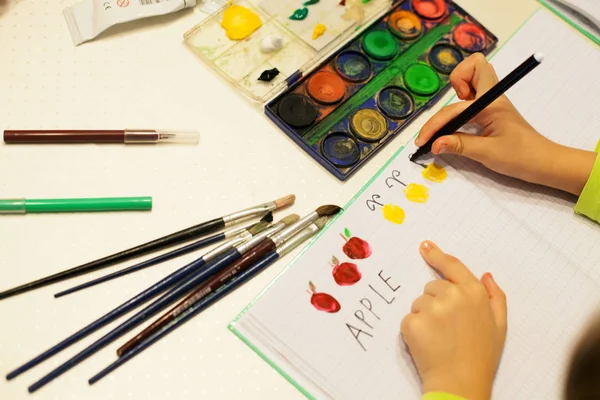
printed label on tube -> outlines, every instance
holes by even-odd
[[[83,0],[83,1],[65,9],[63,13],[74,44],[78,45],[94,38],[107,29],[115,25],[144,18],[172,13],[183,9],[196,6],[196,0]]]

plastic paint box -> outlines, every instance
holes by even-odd
[[[347,8],[332,0],[321,0],[315,4],[304,6],[301,1],[277,0],[243,0],[232,3],[247,8],[261,17],[262,26],[245,39],[237,41],[228,38],[221,24],[227,5],[184,34],[185,43],[203,60],[248,98],[263,105],[266,115],[302,149],[340,180],[346,180],[397,135],[423,110],[435,103],[449,87],[449,74],[460,61],[475,52],[489,53],[496,46],[497,38],[454,2],[442,0],[406,0],[400,1],[372,0],[363,5],[364,17],[360,25],[341,17]],[[261,53],[260,44],[269,34],[283,38],[283,48],[273,53]],[[262,71],[277,68],[281,73],[271,82],[258,81]],[[300,21],[288,19],[296,10],[304,7],[309,10],[307,18]],[[311,38],[316,24],[326,25],[326,32],[316,39]]]

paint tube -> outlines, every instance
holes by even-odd
[[[172,13],[183,9],[196,6],[196,0],[83,0],[83,1],[65,9],[63,13],[74,44],[78,45],[94,38],[107,29],[115,25],[144,18]]]

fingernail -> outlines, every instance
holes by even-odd
[[[447,145],[442,145],[439,150],[438,154],[442,154],[447,153]]]
[[[423,250],[427,250],[427,251],[431,249],[432,247],[430,242],[429,241],[426,241],[422,242],[421,246]]]
[[[415,140],[415,145],[420,146],[420,137],[417,137]]]

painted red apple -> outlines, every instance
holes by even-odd
[[[364,240],[357,237],[352,237],[350,231],[346,228],[343,235],[340,235],[347,241],[343,248],[343,252],[351,259],[365,259],[369,257],[372,253],[369,243]]]
[[[332,296],[326,293],[322,293],[316,292],[316,286],[311,282],[309,282],[310,291],[309,294],[311,294],[311,303],[316,309],[320,311],[324,311],[330,313],[336,313],[341,310],[341,306],[337,300]]]
[[[338,285],[343,286],[350,286],[356,283],[361,280],[362,275],[358,268],[356,264],[350,263],[340,263],[336,257],[332,257],[333,275],[334,279]]]

